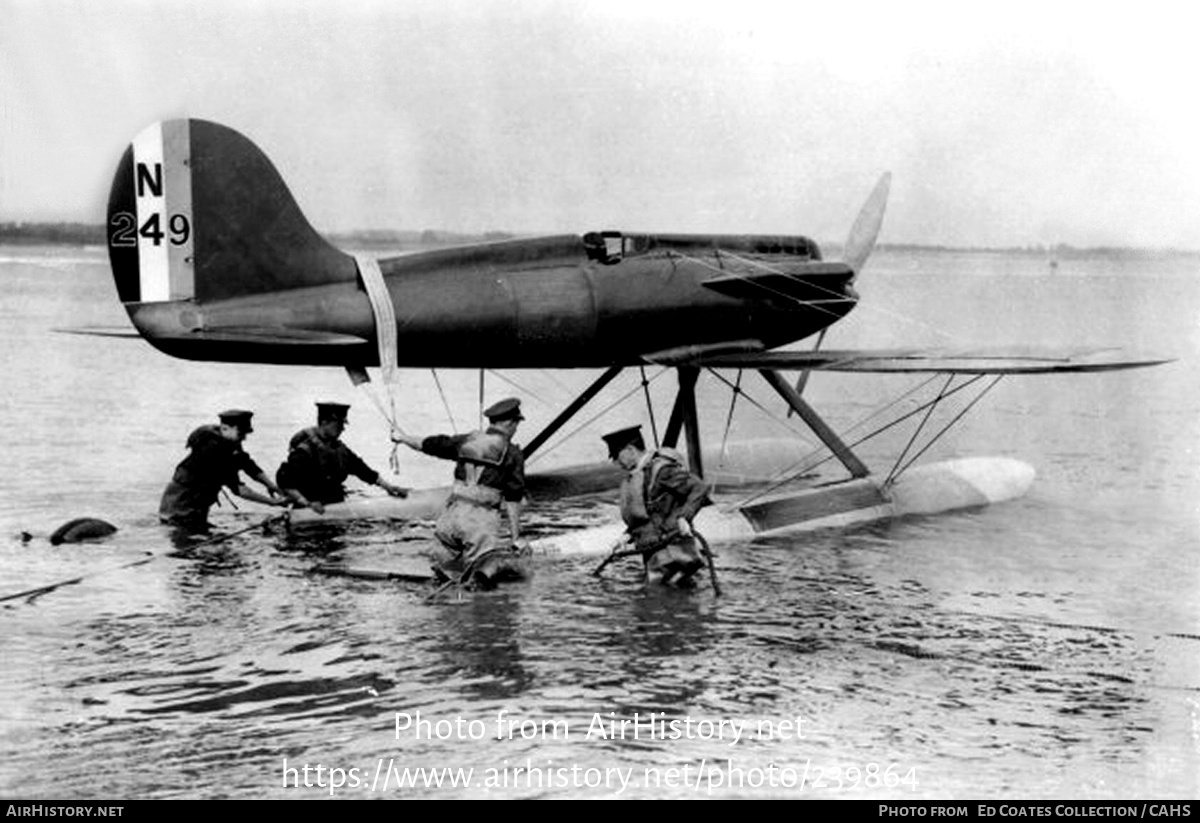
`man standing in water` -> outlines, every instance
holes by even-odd
[[[206,533],[210,527],[207,518],[209,510],[217,501],[221,488],[226,487],[242,498],[269,505],[284,505],[284,501],[278,497],[280,490],[242,448],[243,439],[253,430],[251,425],[252,411],[232,409],[219,413],[219,425],[205,425],[193,430],[186,443],[190,453],[177,467],[162,496],[159,513],[161,522],[177,527],[187,533]],[[244,473],[268,489],[271,496],[262,495],[242,483],[239,473]]]
[[[615,461],[628,473],[621,486],[619,499],[621,513],[635,548],[641,550],[648,578],[653,582],[684,585],[705,565],[692,532],[691,521],[700,508],[710,503],[707,486],[702,479],[690,473],[677,453],[670,449],[646,450],[640,425],[613,432],[603,437],[608,447],[610,459]]]
[[[447,554],[441,566],[448,576],[464,578],[484,587],[489,587],[507,574],[519,577],[520,571],[510,562],[513,556],[496,545],[501,526],[501,508],[506,511],[511,545],[520,546],[520,519],[522,503],[526,495],[523,455],[520,446],[511,441],[522,419],[519,399],[509,398],[496,403],[483,411],[490,424],[486,430],[460,435],[437,435],[421,438],[394,430],[392,439],[413,449],[439,458],[456,461],[453,486],[447,505],[437,523],[436,536]]]
[[[348,424],[348,404],[321,402],[317,404],[317,425],[298,432],[290,441],[288,457],[277,472],[276,479],[286,495],[298,505],[310,507],[323,514],[325,505],[343,502],[345,498],[344,482],[351,474],[366,483],[378,486],[394,497],[407,497],[408,489],[394,485],[383,478],[339,439]]]

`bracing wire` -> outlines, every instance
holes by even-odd
[[[607,405],[590,418],[552,444],[538,451],[536,455],[529,460],[527,465],[535,462],[563,445],[600,418],[643,388],[641,384],[635,386]],[[649,378],[648,382],[652,383],[668,371],[665,367]]]
[[[641,378],[641,384],[645,397],[652,433],[652,437],[656,450],[660,445],[654,410],[649,391],[649,380],[647,379],[644,365],[639,365],[639,369]]]
[[[920,422],[914,429],[908,441],[894,462],[892,469],[883,482],[887,485],[894,481],[897,474],[897,469],[924,429],[939,402],[944,398],[946,392],[952,384],[955,374],[950,374],[932,403],[928,407],[925,415]]]
[[[430,369],[441,400],[454,433],[458,434],[458,428],[452,412],[451,407],[440,380],[440,377],[436,369]]]
[[[843,313],[836,312],[821,305],[818,301],[804,300],[795,296],[774,288],[766,284],[732,270],[716,266],[700,258],[673,252],[674,255],[682,259],[723,274],[730,274],[743,280],[750,284],[784,300],[790,301],[830,315],[837,319],[842,317]],[[844,303],[851,299],[844,294],[829,288],[811,284],[817,289],[833,295],[828,302]],[[780,274],[784,276],[793,276],[786,273],[758,263],[754,261],[746,260],[726,252],[731,258],[762,268],[770,273]]]
[[[739,393],[752,405],[770,419],[801,439],[807,438],[807,433],[790,425],[787,420],[779,416],[749,394],[743,390],[738,389]],[[733,390],[735,385],[725,377],[711,367],[705,367],[713,376]]]
[[[815,301],[806,301],[781,291],[732,269],[714,265],[702,259],[676,253],[678,256],[719,273],[736,277],[779,298],[799,303],[810,307],[815,310],[835,315],[840,319],[842,315],[825,308]],[[958,342],[959,338],[933,326],[875,305],[866,305],[866,309],[923,329],[938,335],[946,339]],[[769,273],[789,277],[794,275],[760,261],[739,256],[726,250],[721,250],[724,256],[752,268],[756,268]],[[807,281],[814,289],[827,292],[839,302],[843,302],[848,298],[839,291]]]
[[[790,466],[777,474],[777,479],[770,481],[766,487],[756,491],[734,505],[733,508],[744,506],[781,487],[796,478],[815,469],[834,458],[832,454],[827,454],[821,459],[815,462],[809,462],[826,448],[822,446],[815,449]],[[900,424],[931,406],[969,387],[979,380],[982,376],[977,376],[945,393],[940,399],[926,401],[899,417],[871,431],[847,445],[853,448]],[[874,411],[866,417],[852,425],[847,431],[855,431],[866,425],[869,421],[882,415],[938,378],[939,374],[934,374],[891,402]]]
[[[501,372],[493,369],[488,369],[487,371],[501,381],[516,389],[527,397],[531,397],[541,403],[547,405],[551,405],[551,403],[537,393],[520,384]]]
[[[930,448],[978,402],[998,384],[1005,375],[996,375],[989,384],[985,387],[939,431],[931,438],[929,442],[914,455],[909,461],[889,475],[885,482],[890,485]],[[981,374],[967,384],[973,383],[982,378]]]
[[[730,404],[722,438],[720,454],[720,458],[718,462],[718,467],[723,468],[726,462],[728,455],[728,441],[735,409],[738,398],[741,393],[740,385],[743,374],[743,370],[739,368],[734,385],[732,388]]]

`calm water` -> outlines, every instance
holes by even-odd
[[[0,475],[0,583],[5,593],[83,575],[83,580],[32,600],[0,602],[0,795],[51,798],[328,798],[332,776],[338,797],[647,797],[1194,798],[1200,772],[1200,483],[1195,465],[1200,434],[1200,266],[1196,259],[1064,261],[1053,275],[1043,260],[982,254],[879,254],[860,283],[864,304],[829,335],[828,346],[1037,344],[1144,348],[1181,358],[1167,367],[1119,374],[1006,380],[928,455],[998,454],[1029,461],[1040,475],[1025,499],[979,511],[726,547],[718,559],[724,595],[647,590],[630,564],[593,579],[595,559],[546,562],[532,581],[486,595],[427,603],[422,586],[328,578],[311,572],[327,553],[424,541],[429,528],[355,527],[340,535],[304,539],[251,531],[188,559],[175,558],[153,514],[189,431],[230,405],[257,410],[250,454],[273,472],[293,431],[310,424],[315,399],[354,403],[346,441],[378,469],[387,466],[386,424],[338,370],[202,364],[171,360],[140,341],[55,335],[53,327],[125,323],[100,250],[0,248],[0,351],[6,375],[0,445],[8,469]],[[401,422],[419,434],[471,426],[477,406],[476,374],[441,374],[452,422],[430,373],[405,373],[398,395]],[[854,422],[912,381],[817,374],[807,392],[835,425]],[[517,392],[527,398],[526,439],[592,374],[519,372],[487,376],[488,399]],[[598,432],[643,419],[636,404],[616,408],[545,458],[545,466],[602,457]],[[44,537],[67,518],[103,516],[122,530],[104,545],[51,547]],[[444,484],[450,466],[402,452],[400,483]],[[729,410],[729,391],[706,376],[702,422],[719,439]],[[598,519],[606,509],[573,504],[532,509],[536,527]],[[786,433],[782,425],[741,403],[733,427],[743,436]],[[213,515],[228,530],[258,523],[268,512],[242,501]],[[443,786],[419,786],[396,789],[398,779],[418,768],[439,771]],[[902,438],[864,452],[881,469]],[[749,393],[778,415],[780,403],[747,377]],[[596,408],[638,387],[630,374]],[[653,383],[665,403],[673,378]],[[471,785],[449,785],[469,769]]]

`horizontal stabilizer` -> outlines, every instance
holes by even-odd
[[[795,369],[871,373],[1033,374],[1050,373],[1092,372],[1146,367],[1171,362],[1170,358],[1132,355],[1115,349],[1066,351],[1060,350],[1023,348],[1001,350],[955,351],[931,349],[877,350],[780,351],[724,355],[696,359],[690,364],[715,368],[742,368],[788,370]]]
[[[95,327],[61,328],[52,330],[58,333],[75,334],[79,335],[124,338],[141,339],[141,335],[138,331],[127,326],[119,327]]]
[[[367,344],[367,340],[361,337],[338,333],[281,327],[222,327],[191,331],[179,335],[179,339],[199,340],[226,343],[246,343],[301,346],[312,345],[329,345],[350,346]]]

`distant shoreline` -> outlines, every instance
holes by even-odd
[[[1065,244],[1051,246],[969,247],[908,243],[879,243],[878,251],[908,252],[1001,253],[1044,257],[1055,261],[1075,258],[1103,256],[1118,258],[1142,257],[1200,256],[1200,250],[1135,247],[1076,247]],[[414,250],[513,239],[523,235],[496,231],[474,234],[430,230],[416,231],[367,230],[323,235],[337,246],[366,249]],[[17,245],[104,246],[107,241],[103,224],[64,223],[24,223],[0,223],[0,245]],[[837,249],[837,244],[822,244],[822,248]]]

